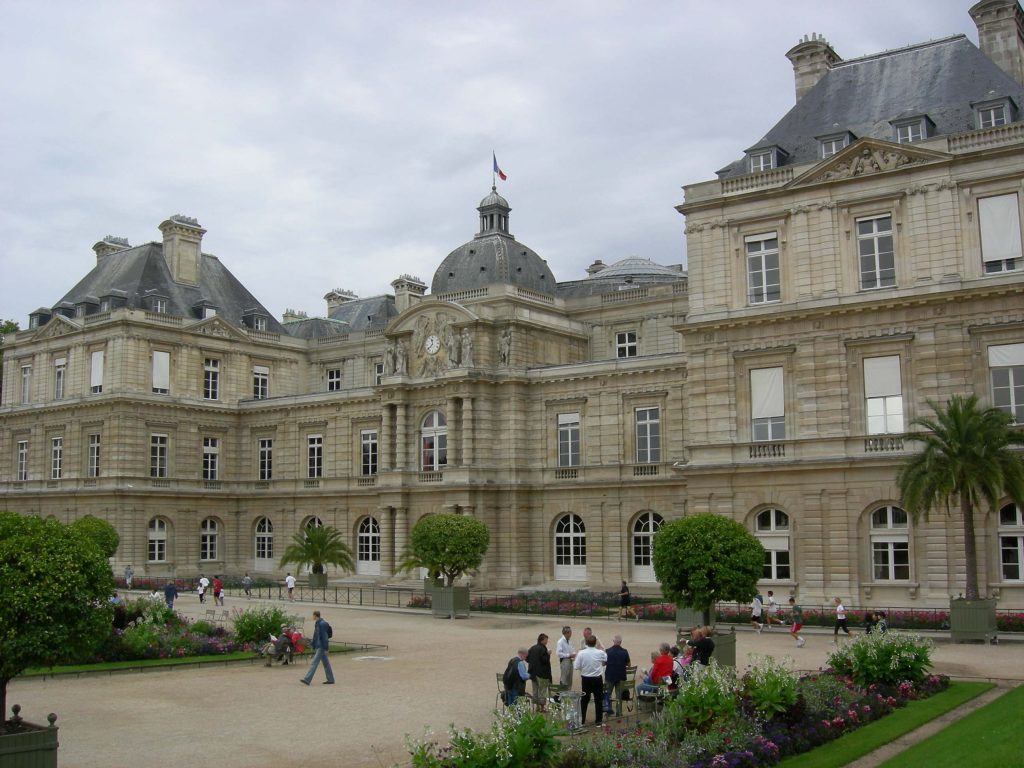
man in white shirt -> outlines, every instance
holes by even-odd
[[[288,572],[285,579],[288,595],[289,601],[295,602],[294,601],[293,591],[296,583],[295,577],[289,572]]]
[[[597,648],[597,638],[591,634],[586,641],[586,647],[578,653],[574,662],[574,668],[579,670],[581,675],[583,695],[581,699],[581,725],[585,724],[586,716],[590,700],[594,697],[596,716],[596,725],[601,726],[603,713],[603,685],[602,674],[607,661],[607,655],[605,651]]]
[[[583,637],[580,644],[580,651],[587,647],[589,638],[594,635],[591,627],[588,626],[583,629]],[[598,639],[596,642],[596,647],[600,650],[605,650],[603,645]]]
[[[200,603],[205,603],[205,593],[210,584],[209,579],[202,573],[198,582],[197,590],[199,597]]]
[[[572,688],[573,670],[573,661],[576,655],[570,640],[572,633],[570,626],[564,626],[562,630],[562,635],[556,643],[556,655],[558,659],[560,668],[560,684],[568,690]]]

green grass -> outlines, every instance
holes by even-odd
[[[923,700],[915,701],[870,724],[806,753],[789,758],[779,763],[780,768],[840,768],[970,700],[994,687],[992,683],[952,682],[946,691]],[[930,768],[936,768],[932,763],[913,763],[913,765],[926,765]],[[1012,764],[993,762],[990,766]]]
[[[913,766],[927,766],[931,768],[966,768],[970,766],[1024,766],[1024,719],[1021,714],[1024,709],[1024,686],[1020,686],[1004,694],[991,703],[943,729],[938,733],[911,747],[883,764],[889,768],[907,768]]]

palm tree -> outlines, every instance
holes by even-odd
[[[310,564],[312,574],[323,574],[325,565],[339,566],[343,571],[353,569],[352,550],[343,540],[341,532],[331,526],[307,526],[301,531],[294,534],[292,542],[285,550],[281,558],[279,567],[283,567],[290,562],[302,567]]]
[[[927,401],[936,417],[916,419],[912,423],[928,431],[907,434],[906,439],[923,443],[923,451],[909,458],[900,470],[897,479],[905,509],[915,520],[942,504],[948,513],[952,504],[958,504],[962,515],[966,569],[966,598],[973,601],[979,598],[974,512],[984,501],[989,511],[994,510],[1002,496],[1007,495],[1018,504],[1024,503],[1024,456],[1011,447],[1024,445],[1024,434],[1012,428],[1008,414],[994,407],[980,408],[975,394],[968,397],[953,395],[944,409],[932,401]]]

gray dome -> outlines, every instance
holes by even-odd
[[[480,209],[492,206],[499,206],[508,209],[510,209],[508,202],[501,195],[496,192],[496,188],[492,187],[492,191],[484,198],[481,201],[478,207]]]
[[[547,263],[532,250],[507,235],[495,234],[483,237],[479,237],[453,250],[440,265],[434,275],[430,289],[433,295],[476,288],[493,283],[504,283],[514,285],[545,294],[554,294],[556,290],[556,280]]]
[[[661,265],[643,257],[632,256],[621,260],[588,276],[587,280],[620,280],[627,277],[638,278],[670,278],[674,280],[679,278],[681,273],[678,269]]]

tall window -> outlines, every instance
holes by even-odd
[[[28,477],[28,441],[17,441],[16,476],[16,481],[27,481]]]
[[[209,400],[219,400],[219,377],[220,361],[212,358],[205,358],[204,363],[203,398]]]
[[[445,416],[438,411],[431,411],[423,420],[421,428],[421,471],[436,471],[447,465],[447,428]]]
[[[202,473],[202,480],[213,481],[218,480],[219,468],[219,438],[213,437],[203,437],[203,444]]]
[[[53,395],[55,400],[63,400],[65,393],[66,369],[66,358],[58,358],[54,360],[54,386]]]
[[[783,367],[775,367],[750,370],[752,440],[756,442],[785,440],[785,405],[783,371]]]
[[[384,362],[378,362],[374,364],[374,385],[380,385],[384,374]]]
[[[662,516],[652,511],[641,513],[634,523],[632,533],[632,551],[633,579],[639,581],[655,581],[652,558],[653,548],[653,538],[664,522]]]
[[[361,468],[360,473],[364,476],[370,476],[378,474],[378,434],[377,430],[369,429],[365,429],[360,431],[361,459]]]
[[[558,467],[575,467],[580,465],[580,416],[579,412],[558,414]]]
[[[154,351],[152,354],[152,392],[158,394],[169,394],[170,368],[170,354],[165,351]]]
[[[216,520],[212,518],[205,518],[201,524],[200,547],[200,560],[218,560],[218,524]]]
[[[892,219],[890,215],[857,219],[856,225],[860,275],[860,288],[865,290],[895,286],[895,265],[893,244]]]
[[[1024,424],[1024,343],[1020,344],[996,345],[988,347],[988,352],[992,391],[992,402],[994,406],[1006,412],[1016,424]]]
[[[616,333],[616,358],[626,358],[638,356],[637,335],[636,331],[626,331]]]
[[[88,435],[87,477],[92,478],[100,477],[101,472],[101,435],[96,433]]]
[[[258,479],[262,481],[267,481],[272,479],[273,454],[273,439],[269,438],[262,438],[258,440]]]
[[[357,573],[370,575],[379,574],[381,555],[381,536],[378,521],[372,517],[366,517],[359,523],[357,535]]]
[[[155,478],[166,478],[168,475],[168,436],[163,434],[152,434],[150,445],[150,477]]]
[[[323,439],[322,435],[307,435],[307,477],[313,479],[323,477]]]
[[[874,581],[910,581],[910,565],[908,519],[905,511],[895,506],[884,506],[871,513],[871,528],[870,532],[872,557],[873,577]]]
[[[327,369],[327,387],[328,391],[340,391],[342,388],[342,369],[338,368]]]
[[[998,536],[1000,552],[1000,558],[1001,576],[1004,581],[1024,581],[1024,516],[1020,507],[1011,502],[1000,509]]]
[[[257,560],[272,560],[274,556],[274,543],[273,526],[270,520],[265,517],[261,517],[257,522],[255,530],[255,556]]]
[[[576,580],[586,577],[586,534],[584,522],[577,514],[566,514],[557,521],[555,531],[555,579],[563,579]]]
[[[51,479],[56,480],[61,479],[62,475],[63,437],[53,437],[51,440]]]
[[[777,234],[775,232],[745,237],[747,259],[748,299],[750,304],[776,302],[780,300],[780,274],[778,240]]]
[[[104,375],[104,350],[98,350],[92,352],[90,356],[90,392],[94,394],[102,393],[103,389]]]
[[[882,434],[903,433],[904,424],[899,355],[879,357],[865,358],[863,362],[864,385],[866,400],[867,434]]]
[[[765,551],[762,579],[781,581],[791,580],[790,536],[790,523],[788,515],[777,509],[767,509],[758,513],[755,519],[755,535]]]
[[[660,410],[655,407],[635,408],[636,463],[640,464],[660,462]]]
[[[20,401],[22,404],[26,404],[30,402],[31,394],[31,389],[32,369],[31,365],[23,365],[21,368],[21,397]]]
[[[167,526],[164,520],[158,518],[154,518],[150,520],[148,527],[148,562],[165,562],[167,558]]]
[[[253,366],[253,399],[266,399],[269,395],[269,368],[265,366]]]
[[[1015,270],[1021,265],[1022,247],[1018,194],[1014,193],[978,199],[978,212],[983,266],[986,275]]]

